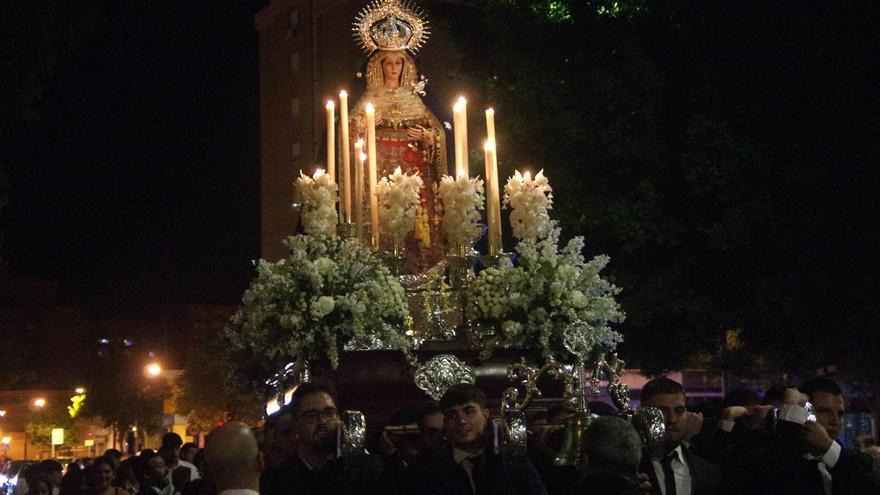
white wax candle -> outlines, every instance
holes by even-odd
[[[461,135],[462,126],[461,111],[461,99],[453,105],[453,129],[454,133],[455,173],[456,178],[464,174],[463,165],[463,155]]]
[[[335,155],[336,151],[335,132],[335,106],[332,100],[326,102],[327,126],[327,162],[326,169],[331,181],[336,182],[335,171]]]
[[[468,142],[467,119],[467,101],[463,96],[459,97],[459,102],[461,106],[461,136],[462,162],[461,164],[464,175],[469,177]]]
[[[363,152],[363,148],[364,144],[362,140],[358,140],[354,145],[356,158],[355,177],[355,196],[354,200],[355,216],[355,235],[357,239],[362,240],[364,198],[363,199],[364,187],[364,163],[367,157]]]
[[[339,93],[340,103],[340,127],[342,154],[341,172],[342,178],[342,189],[344,220],[345,223],[351,223],[352,219],[351,202],[351,177],[350,150],[348,112],[348,97],[347,92],[343,90]]]
[[[371,216],[371,244],[374,249],[378,249],[379,245],[379,230],[378,199],[376,194],[377,180],[377,166],[375,124],[375,109],[371,103],[367,103],[365,111],[366,117],[367,139],[367,146],[369,177],[370,212]]]
[[[486,196],[487,206],[486,210],[487,222],[487,228],[488,254],[492,256],[498,255],[502,249],[501,245],[500,212],[500,196],[497,171],[497,156],[494,142],[488,139],[484,145],[486,167],[487,187]]]

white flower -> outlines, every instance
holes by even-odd
[[[511,207],[510,219],[513,235],[517,238],[522,240],[543,237],[552,229],[553,224],[549,216],[548,210],[552,208],[552,190],[542,170],[532,179],[529,173],[521,174],[517,170],[514,177],[510,177],[505,187],[504,204]]]
[[[312,178],[301,173],[295,185],[302,203],[301,222],[306,233],[315,237],[330,237],[335,234],[338,217],[335,209],[337,185],[321,170],[317,170]]]
[[[442,227],[448,243],[454,246],[466,245],[476,240],[481,228],[479,224],[481,217],[479,212],[484,206],[484,190],[483,181],[477,178],[443,176],[440,182],[438,192],[438,208],[442,213]]]
[[[379,218],[382,231],[389,234],[393,239],[400,240],[404,239],[415,227],[416,218],[420,208],[419,190],[423,187],[423,182],[416,171],[414,175],[403,174],[398,166],[393,173],[379,180],[377,187],[377,194],[379,209]]]
[[[312,307],[312,314],[314,317],[319,319],[322,318],[333,311],[335,304],[333,297],[327,296],[320,296],[315,302]]]

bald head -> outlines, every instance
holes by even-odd
[[[206,466],[209,476],[215,482],[217,491],[229,489],[251,489],[258,490],[260,469],[262,469],[262,458],[257,446],[256,439],[248,426],[239,422],[230,422],[213,430],[207,437],[205,445],[205,458]]]

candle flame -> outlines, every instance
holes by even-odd
[[[457,170],[457,177],[460,177],[464,175],[464,172],[463,167],[458,167]]]
[[[487,151],[494,151],[495,147],[495,144],[493,140],[486,140],[484,144],[484,149]]]
[[[531,179],[531,175],[530,171],[526,170],[523,175],[524,179],[525,180],[529,180]]]
[[[328,100],[326,104],[326,107],[329,111],[329,109],[333,109],[335,106],[334,102],[332,100]]]
[[[486,111],[486,115],[489,116],[494,116],[494,109],[491,107],[489,107]]]
[[[459,96],[458,100],[458,104],[462,105],[462,106],[467,104],[467,101],[465,97],[463,96]]]
[[[339,94],[339,97],[342,98],[346,98],[348,95],[346,91],[345,90],[341,90]]]
[[[396,167],[394,171],[395,176],[396,175],[400,175],[401,173],[401,167]]]
[[[355,142],[355,146],[358,146],[363,147],[364,145],[364,141],[363,139],[359,139]]]
[[[375,113],[375,109],[372,103],[370,102],[371,103],[367,103],[365,107],[365,112],[369,114]]]
[[[367,155],[364,153],[360,153],[359,158],[362,162],[366,160],[367,159]]]

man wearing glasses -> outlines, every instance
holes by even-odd
[[[389,486],[382,486],[383,473],[381,463],[371,456],[365,455],[340,459],[336,457],[336,433],[339,417],[333,390],[325,385],[314,383],[303,383],[294,392],[291,400],[293,421],[291,427],[293,439],[296,445],[296,457],[263,472],[260,481],[260,491],[262,495],[310,495],[314,494],[365,495],[387,493]]]

